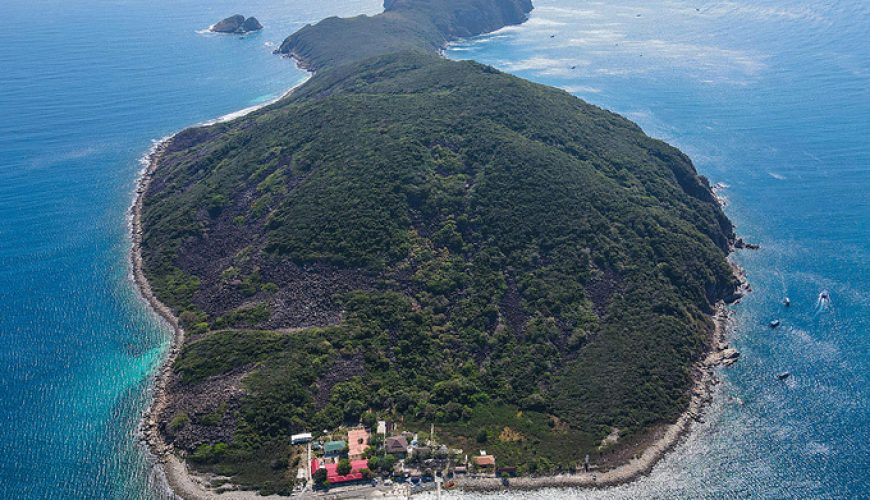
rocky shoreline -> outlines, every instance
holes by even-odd
[[[185,332],[175,314],[156,297],[145,275],[141,252],[142,234],[142,214],[145,195],[163,156],[177,133],[155,143],[143,159],[144,166],[137,181],[129,217],[131,240],[130,260],[132,281],[144,300],[172,329],[171,345],[161,364],[160,368],[154,375],[152,402],[143,414],[137,433],[140,441],[148,450],[165,478],[170,489],[175,495],[185,499],[215,498],[215,493],[208,489],[201,478],[189,472],[185,464],[175,455],[173,446],[163,440],[159,427],[159,416],[168,404],[166,389],[171,377],[172,365],[184,344]],[[236,112],[199,126],[204,126],[241,117],[287,97],[305,82],[307,78],[272,101]],[[267,498],[251,492],[236,492],[232,495],[224,494],[219,498]]]
[[[154,374],[153,397],[151,404],[143,414],[138,430],[139,440],[148,450],[172,494],[187,500],[215,498],[217,493],[209,490],[203,479],[189,471],[185,463],[175,455],[173,446],[165,442],[160,432],[159,417],[168,404],[166,389],[172,374],[172,365],[185,341],[185,332],[174,313],[155,296],[144,273],[141,251],[142,228],[141,221],[144,196],[162,157],[170,145],[174,135],[157,142],[145,159],[147,163],[140,176],[135,193],[135,200],[131,210],[131,225],[132,245],[131,252],[132,278],[141,295],[158,315],[165,320],[172,329],[173,335],[170,348],[164,359],[158,372]],[[248,495],[221,495],[221,498],[265,498],[252,493]]]
[[[691,431],[693,422],[699,421],[706,407],[712,402],[715,388],[720,382],[715,372],[717,367],[733,364],[739,356],[739,352],[731,348],[725,340],[730,323],[731,316],[725,302],[717,304],[714,320],[716,324],[711,350],[707,356],[693,367],[695,381],[689,406],[676,422],[668,426],[661,435],[627,463],[606,471],[557,475],[555,476],[510,478],[506,483],[500,478],[462,478],[455,481],[457,489],[464,491],[494,492],[509,490],[531,490],[547,488],[600,488],[616,486],[631,482],[650,473],[656,464]]]
[[[178,320],[170,309],[155,296],[145,275],[141,253],[142,229],[142,211],[145,195],[161,158],[167,149],[174,135],[157,142],[145,159],[146,164],[139,178],[135,192],[135,200],[132,206],[130,223],[132,244],[131,251],[132,278],[140,294],[160,317],[166,321],[173,331],[171,346],[162,363],[160,370],[154,375],[153,396],[151,404],[144,414],[138,430],[141,442],[147,446],[159,465],[165,464],[172,455],[172,448],[164,442],[159,430],[158,417],[167,404],[166,387],[171,375],[171,367],[184,341],[185,333]],[[173,482],[168,470],[164,466],[164,472],[171,488]]]
[[[715,388],[720,382],[716,372],[716,368],[731,366],[740,358],[740,352],[730,346],[727,339],[733,327],[732,314],[724,300],[716,304],[713,319],[715,325],[708,352],[705,357],[693,366],[693,385],[689,407],[650,444],[646,444],[638,448],[641,453],[626,463],[602,472],[563,474],[553,476],[509,478],[506,482],[499,478],[461,478],[455,481],[457,490],[473,492],[495,492],[511,490],[534,490],[548,488],[605,488],[629,483],[650,473],[656,464],[691,431],[693,422],[701,421],[703,413],[713,400]],[[732,272],[739,282],[739,287],[734,293],[732,304],[740,303],[741,298],[752,291],[743,269],[731,260]],[[723,209],[727,203],[718,190],[712,189],[717,201]],[[731,251],[746,247],[732,244]]]

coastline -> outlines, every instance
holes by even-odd
[[[145,445],[155,461],[155,466],[160,469],[169,487],[174,493],[179,494],[179,490],[176,486],[177,474],[172,473],[173,468],[167,465],[174,457],[171,447],[164,442],[159,432],[158,417],[167,404],[166,387],[171,375],[171,366],[178,354],[185,338],[185,333],[174,313],[156,297],[144,273],[141,251],[142,231],[142,213],[144,198],[160,159],[176,134],[158,140],[143,159],[145,165],[137,180],[134,203],[131,208],[130,228],[131,234],[131,247],[130,258],[132,269],[132,279],[139,293],[157,315],[161,317],[172,329],[172,336],[169,349],[162,360],[159,369],[153,374],[152,399],[148,407],[144,412],[137,431],[140,436],[139,441]]]
[[[731,348],[727,340],[733,329],[733,314],[728,305],[739,303],[744,296],[752,291],[744,270],[729,258],[728,262],[739,284],[730,303],[723,300],[716,303],[712,317],[714,327],[708,349],[702,358],[693,365],[693,380],[690,403],[675,422],[658,431],[652,441],[639,445],[632,459],[613,468],[602,472],[563,474],[552,476],[510,478],[505,486],[501,479],[493,477],[481,478],[462,478],[455,480],[456,490],[472,492],[489,492],[535,490],[547,488],[603,488],[617,486],[632,482],[651,473],[656,464],[680,443],[693,429],[693,422],[701,420],[704,412],[713,401],[715,390],[720,381],[716,372],[718,368],[729,366],[738,360],[740,353]],[[724,209],[729,203],[721,192],[725,186],[718,183],[710,188],[720,208]],[[731,243],[729,254],[737,249]]]
[[[704,412],[713,400],[715,389],[720,382],[716,373],[717,367],[730,365],[735,358],[729,358],[723,355],[729,348],[726,339],[732,326],[731,321],[732,315],[726,302],[717,303],[713,317],[715,326],[711,341],[711,348],[704,357],[693,366],[694,383],[691,390],[691,399],[688,407],[675,422],[665,427],[651,443],[643,445],[642,450],[627,462],[602,472],[563,474],[552,476],[509,478],[506,487],[501,478],[462,478],[455,480],[456,490],[472,492],[488,492],[534,490],[548,488],[605,488],[629,483],[649,474],[658,462],[679,443],[693,428],[693,422],[700,420]],[[747,286],[740,269],[734,264],[735,274],[741,281],[741,290]]]
[[[158,419],[167,404],[166,388],[171,376],[171,367],[184,343],[185,332],[175,314],[156,297],[145,275],[141,253],[142,233],[142,215],[144,199],[160,161],[178,132],[155,142],[142,159],[143,167],[138,176],[128,219],[131,238],[130,260],[131,268],[131,278],[137,291],[154,312],[168,324],[173,331],[170,346],[159,367],[153,374],[152,399],[142,416],[137,432],[140,443],[144,444],[173,494],[186,499],[214,498],[214,492],[209,491],[174,453],[172,445],[164,442],[160,433]],[[275,99],[239,110],[189,128],[204,127],[236,119],[273,104],[289,96],[313,76],[313,72],[307,71],[306,77]],[[225,494],[220,498],[267,498],[255,494],[242,496]],[[304,69],[296,59],[298,69]]]
[[[675,422],[653,432],[634,448],[625,448],[635,457],[611,469],[600,472],[565,474],[553,476],[510,478],[507,488],[500,478],[460,478],[455,480],[456,490],[488,492],[534,490],[546,488],[602,488],[628,483],[649,474],[658,462],[692,430],[692,423],[699,419],[712,400],[714,391],[719,382],[716,372],[717,367],[730,364],[736,359],[722,354],[729,348],[726,339],[729,331],[731,314],[723,301],[716,304],[713,316],[714,325],[709,348],[701,360],[693,364],[693,380],[690,403]],[[153,398],[140,423],[140,439],[154,457],[155,464],[173,494],[184,499],[220,498],[225,499],[282,498],[277,496],[265,497],[254,491],[237,491],[229,483],[219,490],[209,488],[208,479],[190,471],[184,461],[176,456],[172,445],[164,442],[160,433],[158,418],[167,405],[166,387],[171,377],[171,367],[184,343],[185,333],[172,311],[155,296],[144,274],[141,252],[142,225],[141,220],[144,196],[163,155],[177,133],[156,142],[143,159],[144,166],[137,181],[130,219],[132,278],[141,295],[161,318],[167,321],[173,332],[171,345],[154,377]],[[274,100],[239,110],[191,127],[202,127],[233,120],[270,105],[288,96],[312,77],[315,72],[297,54],[291,53],[283,56],[293,59],[298,68],[308,71],[308,77]],[[732,262],[732,268],[741,285],[737,294],[738,300],[749,288],[742,270]],[[712,189],[722,207],[726,204],[722,196]]]

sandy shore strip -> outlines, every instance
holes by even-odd
[[[195,499],[216,498],[216,493],[208,489],[200,478],[190,473],[185,465],[176,457],[172,445],[164,442],[160,433],[158,419],[167,404],[166,388],[171,376],[171,367],[184,343],[185,333],[174,313],[156,297],[145,275],[141,250],[143,230],[142,217],[144,198],[162,158],[177,133],[156,142],[142,160],[143,166],[137,182],[129,219],[131,242],[130,260],[131,266],[131,278],[142,297],[159,316],[168,323],[173,333],[170,347],[159,369],[154,375],[152,402],[144,413],[138,430],[140,441],[146,445],[156,464],[160,467],[169,487],[174,494],[185,499]],[[310,72],[306,78],[275,99],[228,114],[196,126],[203,127],[236,119],[286,98],[312,77]],[[219,498],[268,498],[249,492],[237,492],[233,494],[221,494]]]

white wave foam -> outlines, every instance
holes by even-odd
[[[212,31],[215,25],[216,24],[212,24],[207,27],[207,28],[194,31],[198,34],[202,34],[200,35],[207,34],[213,34],[214,32]]]
[[[199,125],[207,126],[230,121],[244,116],[274,103],[289,95],[308,80],[311,75],[309,74],[306,78],[289,89],[278,97],[227,114],[201,124]]]

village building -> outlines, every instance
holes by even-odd
[[[319,468],[325,469],[327,474],[326,478],[331,484],[335,484],[365,479],[362,470],[368,470],[368,460],[354,460],[350,461],[351,471],[348,475],[338,475],[338,463],[321,463],[317,458],[311,460],[311,473],[313,477]]]
[[[426,460],[432,458],[432,450],[428,447],[424,446],[422,447],[417,447],[413,449],[413,457],[419,460]]]
[[[293,434],[291,437],[291,444],[295,445],[310,442],[313,438],[311,433],[305,433]]]
[[[403,436],[392,436],[385,439],[384,447],[386,452],[403,458],[408,452],[409,446],[407,439]]]
[[[496,467],[495,456],[493,455],[482,454],[482,455],[473,457],[473,463],[475,464],[477,472],[495,472]]]
[[[323,445],[324,455],[327,458],[336,458],[340,456],[347,449],[347,445],[345,441],[328,441]]]
[[[348,432],[348,455],[351,460],[359,459],[363,458],[363,454],[368,446],[369,434],[364,428],[359,428],[357,429],[353,429]]]

